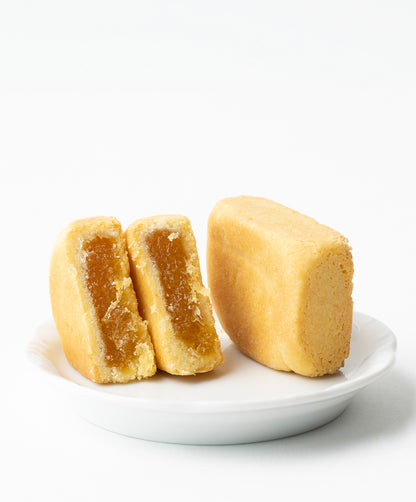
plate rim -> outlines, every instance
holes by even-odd
[[[35,335],[25,347],[25,354],[31,365],[35,367],[56,386],[63,387],[72,394],[77,394],[117,404],[124,404],[153,412],[163,412],[171,414],[226,413],[245,412],[280,409],[327,401],[339,398],[346,399],[379,378],[394,366],[397,346],[396,337],[390,328],[383,322],[369,315],[354,310],[354,321],[359,325],[360,319],[377,323],[384,329],[383,342],[370,357],[381,356],[381,361],[373,370],[353,379],[347,380],[327,389],[308,394],[298,394],[290,396],[256,401],[250,400],[241,400],[232,402],[209,400],[178,401],[172,400],[161,400],[102,392],[98,389],[88,387],[73,381],[60,374],[56,366],[42,351],[45,340],[40,338],[39,331],[45,323],[37,327]]]

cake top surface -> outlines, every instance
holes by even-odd
[[[216,204],[216,210],[224,214],[228,214],[238,219],[240,223],[247,226],[256,225],[282,238],[286,237],[296,241],[307,242],[331,242],[338,241],[345,242],[348,240],[335,230],[318,222],[312,218],[271,200],[265,198],[250,196],[240,196],[223,199]]]
[[[189,218],[183,215],[175,214],[165,214],[159,215],[149,216],[137,219],[129,225],[129,228],[142,228],[148,230],[152,230],[158,228],[173,226],[183,226],[187,227],[190,226],[190,222]]]
[[[119,221],[115,217],[109,216],[92,216],[72,221],[68,224],[66,226],[62,231],[65,234],[81,232],[85,232],[85,233],[98,231],[103,230],[111,230],[115,228],[120,230],[121,226]]]

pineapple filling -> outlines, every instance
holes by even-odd
[[[208,326],[204,326],[196,295],[190,284],[190,274],[187,269],[186,254],[182,240],[176,231],[168,229],[154,230],[146,236],[146,244],[151,259],[159,271],[159,275],[167,308],[176,336],[188,346],[196,349],[200,352],[208,352],[214,335]]]
[[[93,302],[94,307],[101,331],[105,359],[108,366],[115,367],[125,366],[134,355],[137,338],[138,321],[131,311],[132,306],[126,293],[123,283],[124,276],[118,261],[116,243],[108,237],[95,237],[84,245],[83,249],[86,255],[84,272],[86,284]]]

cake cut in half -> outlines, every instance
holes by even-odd
[[[178,375],[186,375],[207,372],[224,362],[207,289],[203,286],[195,239],[188,217],[177,215],[164,215],[145,218],[136,221],[127,228],[126,237],[131,269],[131,273],[138,300],[140,313],[147,322],[155,351],[157,366],[168,373]]]
[[[156,371],[155,357],[150,337],[145,323],[139,315],[137,301],[129,272],[129,263],[124,236],[119,222],[113,217],[94,217],[75,221],[67,226],[59,235],[53,250],[50,267],[50,296],[54,320],[66,357],[70,364],[86,377],[98,383],[120,383],[152,376]]]
[[[307,376],[316,376],[334,373],[342,366],[349,353],[353,309],[352,292],[353,262],[347,239],[338,232],[306,216],[270,200],[254,197],[243,196],[220,200],[209,216],[207,253],[208,281],[215,310],[224,329],[239,348],[246,354],[262,364],[278,370],[292,371]]]

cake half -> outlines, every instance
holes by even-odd
[[[139,314],[137,301],[129,272],[129,263],[124,236],[119,222],[113,217],[94,217],[76,221],[68,225],[59,235],[53,250],[50,267],[50,296],[54,320],[66,357],[70,364],[86,377],[98,383],[121,382],[152,376],[156,372],[155,357],[150,337],[145,324]]]
[[[259,362],[274,369],[292,371],[307,376],[316,376],[334,373],[342,366],[349,353],[353,309],[352,296],[353,261],[347,239],[338,232],[310,218],[273,201],[261,198],[243,196],[221,200],[217,203],[209,217],[207,253],[208,281],[215,310],[224,329],[242,352]]]
[[[139,304],[139,311],[147,322],[154,348],[158,367],[171,374],[186,375],[210,371],[224,361],[217,333],[208,292],[202,283],[200,268],[195,239],[189,220],[185,216],[169,215],[151,217],[138,220],[129,226],[126,232],[126,238],[131,267],[131,273]]]

